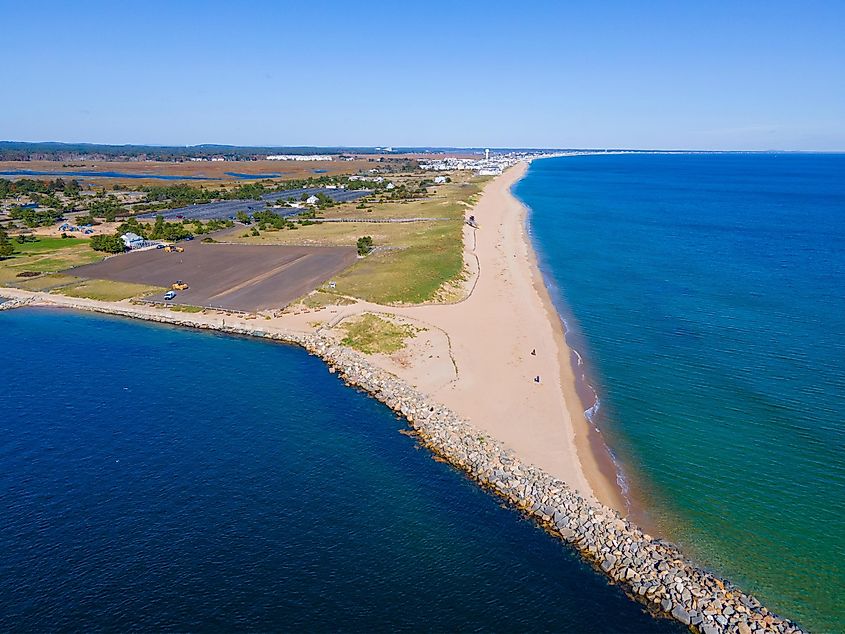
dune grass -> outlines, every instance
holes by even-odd
[[[199,306],[185,305],[173,304],[169,304],[168,307],[171,310],[176,312],[191,313],[197,313],[201,312],[206,309]]]
[[[372,354],[376,353],[389,354],[405,348],[405,340],[415,336],[415,330],[410,326],[395,323],[387,319],[373,314],[368,313],[350,322],[339,326],[347,334],[342,340],[343,344],[367,354]]]

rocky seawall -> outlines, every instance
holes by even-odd
[[[321,335],[284,332],[243,325],[218,325],[171,313],[152,314],[124,306],[62,301],[61,306],[143,319],[157,322],[270,339],[301,346],[328,364],[330,372],[335,373],[347,384],[363,390],[405,418],[426,447],[538,522],[550,533],[575,547],[586,559],[656,615],[672,618],[703,634],[726,632],[748,634],[759,632],[798,633],[802,631],[797,625],[772,613],[756,599],[692,563],[672,544],[650,536],[611,509],[578,494],[561,481],[534,466],[524,463],[510,450],[473,427],[454,413],[387,372],[371,365],[363,355],[344,347]],[[12,307],[23,304],[26,300],[15,302]]]

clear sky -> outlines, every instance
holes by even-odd
[[[0,68],[0,140],[170,144],[467,146],[514,147],[603,147],[721,149],[845,150],[845,1],[630,1],[608,2],[433,1],[171,2],[55,2],[0,0]]]

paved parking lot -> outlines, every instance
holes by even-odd
[[[346,202],[356,200],[371,193],[369,190],[335,190],[315,187],[305,188],[265,194],[259,199],[241,200],[228,200],[140,214],[136,217],[141,219],[148,218],[154,218],[158,215],[162,215],[166,220],[172,220],[180,217],[194,220],[227,219],[236,215],[238,211],[243,211],[249,214],[265,209],[268,202],[275,203],[280,200],[284,201],[292,198],[298,202],[303,194],[310,196],[321,192],[338,202]],[[281,215],[295,215],[300,209],[274,210]]]
[[[247,311],[278,309],[312,290],[353,263],[357,256],[355,247],[314,247],[219,244],[205,244],[196,241],[182,244],[185,250],[182,254],[158,249],[121,254],[97,263],[70,269],[68,274],[84,278],[112,280],[167,287],[179,279],[189,284],[189,289],[178,292],[172,303]],[[151,299],[163,300],[163,294]]]

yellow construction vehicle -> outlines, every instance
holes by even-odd
[[[181,280],[178,280],[172,284],[171,287],[172,290],[177,290],[181,291],[185,290],[189,288],[189,285],[185,283]]]
[[[176,252],[180,253],[184,252],[184,248],[179,246],[173,245],[168,245],[163,248],[167,252]]]

